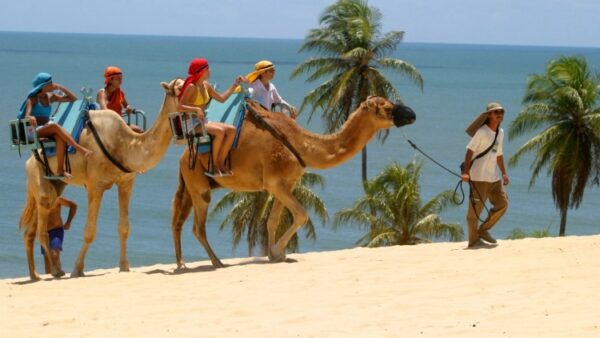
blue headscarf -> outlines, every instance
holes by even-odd
[[[52,82],[52,78],[50,74],[43,72],[36,74],[32,82],[33,87],[28,94],[26,99],[23,103],[16,118],[22,119],[25,115],[26,100],[40,93],[44,86]]]

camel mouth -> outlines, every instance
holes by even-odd
[[[416,115],[414,111],[409,107],[402,104],[395,104],[392,111],[394,123],[395,127],[400,127],[414,123],[416,120]]]

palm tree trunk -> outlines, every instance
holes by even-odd
[[[366,194],[366,185],[368,180],[367,173],[367,146],[365,145],[363,149],[361,154],[363,155],[361,157],[362,161],[361,165],[362,179],[363,187]]]
[[[566,228],[567,214],[568,208],[564,207],[566,208],[564,208],[560,210],[561,220],[559,234],[559,236],[565,236]]]

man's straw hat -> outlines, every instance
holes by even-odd
[[[482,112],[478,117],[474,119],[471,123],[464,131],[471,137],[473,137],[478,129],[485,124],[488,117],[489,113],[493,111],[500,110],[504,111],[504,109],[499,103],[495,102],[487,103],[486,111]]]

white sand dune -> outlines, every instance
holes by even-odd
[[[174,273],[174,264],[135,268],[129,273],[118,273],[116,269],[88,271],[86,278],[54,280],[45,275],[42,282],[28,283],[26,278],[0,280],[0,337],[52,337],[79,336],[90,337],[183,336],[206,337],[241,336],[264,337],[347,337],[351,336],[378,337],[600,337],[600,236],[575,237],[500,241],[498,247],[465,251],[465,243],[446,243],[373,249],[360,248],[341,251],[288,255],[297,262],[270,264],[263,258],[228,259],[228,268],[213,270],[209,261],[189,263],[187,272]]]

